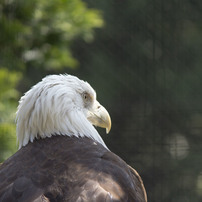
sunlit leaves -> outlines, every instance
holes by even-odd
[[[94,9],[89,9],[85,3],[80,0],[52,0],[48,1],[44,0],[34,0],[32,1],[20,0],[18,1],[0,1],[0,9],[1,13],[0,24],[1,29],[0,36],[0,46],[4,47],[4,51],[0,51],[0,55],[2,59],[0,63],[0,66],[7,66],[12,69],[22,70],[28,67],[32,66],[49,70],[49,69],[56,70],[66,67],[74,68],[78,66],[78,61],[73,57],[70,49],[73,41],[77,38],[81,38],[87,42],[91,41],[93,38],[93,28],[100,28],[103,24],[100,12]],[[15,61],[15,65],[9,62],[11,58]]]
[[[19,96],[18,91],[14,88],[19,80],[20,79],[20,75],[19,73],[11,72],[4,68],[3,68],[1,69],[0,70],[0,144],[0,161],[1,161],[9,157],[16,149],[15,127],[14,118],[15,120],[15,113],[17,105],[16,100],[17,100]]]

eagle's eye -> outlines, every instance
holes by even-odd
[[[88,94],[90,93],[84,92],[82,95],[84,102],[85,106],[91,105],[90,104],[92,101],[92,97]]]
[[[83,96],[84,100],[86,100],[87,101],[89,97],[90,96],[86,93],[84,93]]]

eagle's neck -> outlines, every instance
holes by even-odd
[[[33,110],[29,110],[23,113],[18,113],[17,122],[17,135],[19,143],[19,148],[26,145],[30,142],[32,142],[36,139],[41,138],[49,138],[52,136],[58,135],[69,136],[69,137],[74,136],[79,138],[86,137],[90,138],[101,144],[108,149],[103,140],[97,131],[91,123],[87,119],[81,110],[75,109],[68,111],[59,111],[55,114],[55,110],[51,111],[52,110],[40,112],[40,109],[35,109]]]

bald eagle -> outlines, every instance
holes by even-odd
[[[0,201],[3,202],[94,202],[143,202],[147,201],[146,194],[143,183],[138,173],[120,158],[109,150],[100,136],[94,126],[99,126],[105,128],[107,133],[111,130],[111,120],[107,111],[96,99],[96,93],[90,85],[74,76],[68,75],[50,75],[34,86],[20,99],[16,117],[17,127],[17,138],[19,142],[19,150],[0,166]]]

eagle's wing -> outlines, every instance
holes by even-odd
[[[17,202],[15,201],[22,202],[49,202],[49,201],[45,196],[43,187],[38,186],[33,182],[37,180],[35,176],[39,173],[36,166],[37,162],[34,158],[30,158],[31,154],[34,151],[30,149],[29,153],[25,147],[24,149],[20,150],[15,154],[8,159],[2,164],[0,166],[0,202]],[[32,175],[29,174],[32,173]]]
[[[85,202],[89,201],[94,202],[92,201],[101,202],[147,202],[146,194],[142,180],[138,173],[132,167],[128,166],[125,162],[112,152],[105,152],[102,156],[94,160],[94,165],[91,165],[91,169],[87,168],[82,168],[81,176],[79,176],[79,179],[83,179],[83,182],[77,193],[77,198],[71,201],[81,202],[81,201]],[[77,170],[77,166],[74,166],[75,170]]]
[[[132,168],[132,167],[128,165],[129,168],[131,172],[134,179],[134,181],[136,181],[138,185],[138,187],[137,185],[138,190],[136,194],[137,194],[137,198],[141,199],[142,201],[142,199],[146,202],[147,202],[147,196],[146,192],[142,179],[136,170]]]
[[[124,202],[129,201],[129,197],[124,188],[123,187],[123,183],[119,181],[117,181],[116,177],[121,176],[126,181],[127,181],[127,175],[125,172],[123,175],[121,168],[120,168],[114,164],[115,165],[109,165],[108,162],[101,162],[96,164],[93,169],[90,169],[83,173],[85,175],[84,176],[80,178],[83,179],[84,183],[83,184],[79,189],[78,194],[78,198],[74,201],[79,202],[83,201],[87,202],[91,201],[92,202],[96,201],[97,202]],[[112,169],[117,171],[115,172],[111,172]],[[108,169],[108,173],[106,170],[104,169]]]
[[[3,195],[0,197],[0,201],[3,202],[14,202],[18,201],[23,202],[49,202],[49,201],[43,194],[43,190],[39,188],[38,188],[33,184],[31,180],[23,176],[18,178],[13,182],[6,187],[5,186],[5,191]]]

